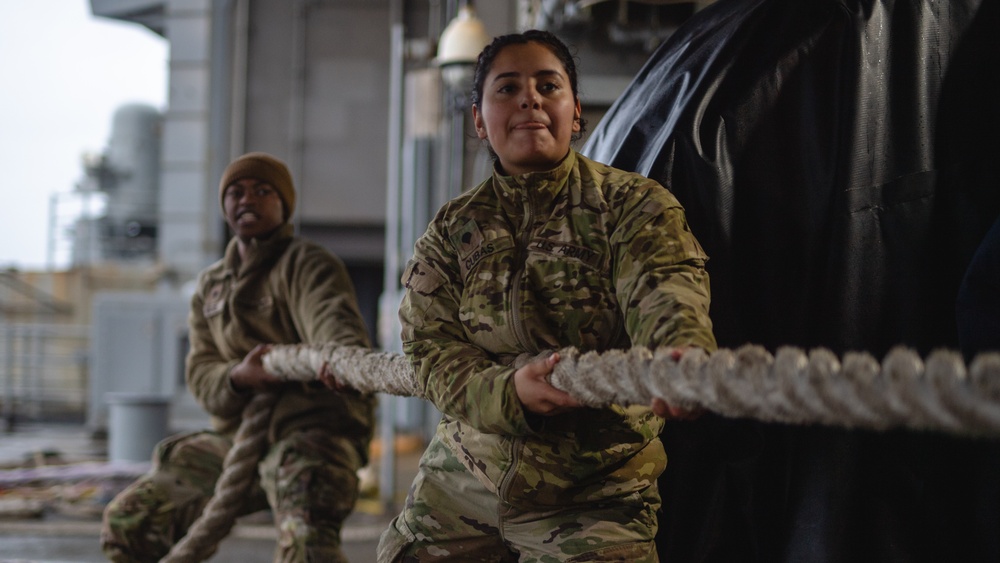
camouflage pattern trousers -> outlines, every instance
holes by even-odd
[[[358,496],[358,470],[362,460],[349,442],[321,429],[294,430],[272,445],[258,466],[258,477],[247,497],[242,515],[271,507],[279,539],[273,561],[292,562],[314,561],[331,562],[347,561],[340,548],[340,533],[343,521],[353,509]],[[230,440],[213,432],[204,431],[170,437],[156,445],[151,470],[116,496],[105,509],[101,534],[102,550],[112,562],[159,561],[184,534],[201,513],[213,493],[226,454],[232,445]]]
[[[378,563],[453,562],[537,563],[604,562],[657,563],[658,559],[655,548],[656,512],[660,503],[655,484],[642,493],[572,506],[518,508],[502,501],[462,465],[448,446],[434,439],[421,460],[421,467],[408,495],[405,507],[381,536],[377,556]]]

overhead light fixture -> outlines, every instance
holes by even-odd
[[[471,77],[472,68],[476,62],[479,54],[482,50],[492,40],[482,21],[477,17],[471,4],[467,3],[460,7],[456,16],[444,29],[439,40],[437,56],[434,62],[441,68],[443,82],[454,88],[461,88]]]

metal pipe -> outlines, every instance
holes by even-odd
[[[218,77],[211,86],[208,100],[210,111],[209,140],[213,153],[221,158],[229,153],[229,145],[232,128],[225,123],[224,117],[229,115],[230,106],[229,97],[222,86],[230,84],[229,76],[231,68],[230,37],[228,32],[230,19],[229,17],[233,4],[232,0],[223,0],[213,3],[211,17],[212,37],[212,51],[210,57],[211,76]]]
[[[383,308],[398,304],[400,266],[400,199],[401,195],[400,152],[402,137],[403,69],[405,50],[405,28],[402,0],[390,0],[390,48],[387,169],[386,224],[384,279],[384,293],[380,303]],[[384,395],[380,400],[379,419],[381,450],[381,464],[379,470],[379,487],[380,501],[389,511],[394,506],[396,486],[395,425],[395,404],[398,398]],[[387,310],[379,313],[382,319],[392,318]],[[383,348],[391,350],[390,342],[382,342]]]
[[[4,428],[8,432],[13,432],[15,425],[16,414],[15,405],[14,371],[15,359],[14,361],[15,346],[15,326],[7,324],[3,332],[4,352],[4,367],[5,371],[4,386],[3,418],[6,423]]]
[[[55,270],[56,236],[57,226],[56,228],[57,214],[57,194],[55,193],[49,195],[48,211],[47,254],[46,260],[47,269],[51,271]]]
[[[306,71],[306,24],[309,0],[297,0],[294,6],[290,40],[291,46],[291,76],[289,96],[289,109],[288,136],[290,146],[288,150],[287,163],[293,177],[297,179],[297,189],[299,193],[299,201],[304,201],[306,186],[302,176],[302,168],[304,145],[305,89]],[[297,213],[292,216],[292,222],[297,232],[301,221],[302,213]]]
[[[39,327],[34,325],[28,326],[25,335],[26,347],[24,359],[25,371],[24,375],[25,403],[29,416],[38,419],[40,412],[39,390],[42,376],[41,361],[43,352],[41,331]]]
[[[233,50],[231,66],[232,80],[232,89],[230,97],[230,147],[228,161],[244,153],[246,149],[245,131],[246,111],[246,99],[248,67],[249,0],[236,0],[233,16]]]
[[[209,151],[203,162],[206,186],[213,186],[231,160],[242,153],[244,146],[246,111],[246,84],[248,0],[228,0],[212,3],[210,15],[211,37],[211,54],[207,62],[209,73],[208,111],[207,120]],[[204,251],[209,253],[202,260],[211,259],[224,248],[227,233],[225,223],[216,219],[219,215],[205,212],[204,217]],[[214,189],[208,189],[204,191],[205,210],[215,209],[218,204]],[[194,276],[197,271],[185,273]]]
[[[464,94],[457,92],[452,94],[454,106],[450,114],[449,149],[449,187],[448,198],[454,198],[461,194],[466,188],[464,184],[465,180],[466,155],[465,126],[466,110],[464,106]]]

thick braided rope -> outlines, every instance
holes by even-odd
[[[230,532],[247,496],[257,470],[257,464],[265,450],[268,430],[272,409],[277,399],[274,393],[257,394],[244,408],[242,421],[234,440],[234,444],[224,459],[223,471],[216,484],[214,495],[205,507],[200,517],[191,525],[186,534],[160,561],[167,563],[187,563],[204,560],[211,556],[220,541]]]
[[[551,376],[552,384],[588,406],[647,404],[656,396],[675,406],[704,409],[729,417],[799,424],[817,424],[880,430],[902,428],[944,431],[958,434],[1000,436],[1000,353],[979,354],[968,368],[959,353],[943,350],[930,354],[925,362],[914,350],[894,348],[881,364],[867,353],[847,353],[842,360],[825,348],[807,352],[792,347],[780,348],[774,356],[760,346],[749,345],[733,350],[723,349],[711,354],[693,348],[675,360],[673,350],[636,347],[629,350],[581,353],[572,347],[560,351],[561,359]],[[409,363],[400,355],[349,347],[284,345],[273,347],[264,358],[265,369],[276,375],[299,380],[312,379],[324,361],[328,363],[339,381],[362,392],[424,397]]]
[[[581,353],[573,348],[565,348],[551,376],[552,384],[588,406],[649,404],[654,396],[680,407],[701,408],[729,417],[799,424],[817,424],[883,430],[895,427],[943,431],[968,435],[1000,436],[1000,353],[979,354],[967,368],[961,356],[954,351],[936,351],[925,360],[910,349],[893,349],[881,364],[867,353],[847,353],[842,360],[828,350],[817,349],[807,353],[792,347],[780,348],[774,356],[761,347],[748,345],[735,350],[722,349],[710,355],[699,349],[688,350],[678,360],[671,349],[634,348],[623,351]],[[231,529],[265,445],[267,427],[275,397],[267,393],[256,397],[244,410],[244,417],[211,501],[184,537],[162,561],[173,563],[203,560]],[[345,346],[274,345],[263,359],[265,368],[274,375],[302,381],[313,380],[325,362],[339,381],[360,392],[425,397],[408,360],[402,355]]]
[[[424,398],[424,394],[417,382],[409,361],[401,354],[378,352],[355,346],[321,345],[300,345],[274,345],[263,358],[264,368],[274,376],[292,380],[308,381],[314,379],[324,363],[328,364],[338,381],[363,394],[385,393],[391,395]]]

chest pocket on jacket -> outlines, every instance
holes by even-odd
[[[274,309],[275,301],[271,295],[265,295],[257,297],[241,297],[236,299],[235,303],[241,312],[254,314],[268,314]]]
[[[540,333],[549,332],[559,345],[571,345],[588,350],[603,350],[616,345],[623,326],[622,312],[615,296],[609,254],[600,248],[590,248],[558,240],[536,238],[530,243],[526,266],[524,306],[538,308],[536,323],[545,325],[535,327],[539,340],[545,340]]]

